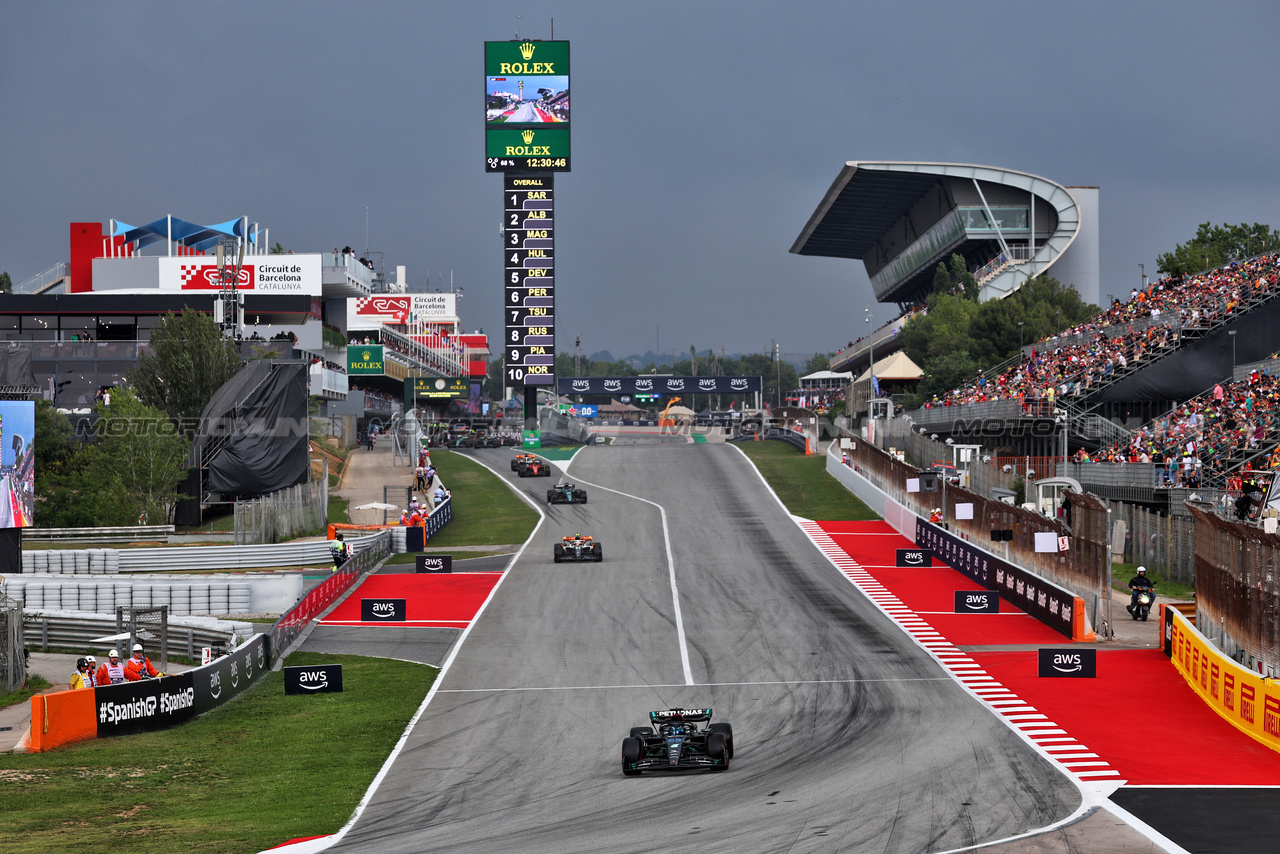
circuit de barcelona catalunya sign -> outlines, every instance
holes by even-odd
[[[560,394],[650,394],[743,393],[760,392],[763,379],[759,376],[637,376],[626,377],[558,378],[556,391]]]

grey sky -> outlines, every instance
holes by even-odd
[[[408,269],[410,282],[464,286],[463,323],[496,336],[501,324],[501,177],[483,172],[483,41],[524,36],[571,40],[573,173],[557,176],[557,327],[562,350],[581,332],[584,349],[621,355],[653,349],[659,324],[663,351],[713,347],[749,353],[776,339],[785,352],[828,351],[863,333],[870,289],[860,262],[800,257],[786,251],[846,159],[968,161],[1029,171],[1063,184],[1100,186],[1102,293],[1125,292],[1139,281],[1137,266],[1191,236],[1200,221],[1280,223],[1280,170],[1276,165],[1279,4],[1267,3],[1107,2],[635,2],[288,2],[268,3],[6,3],[0,37],[0,267],[19,281],[67,257],[67,223],[117,218],[136,225],[169,214],[204,223],[248,215],[295,252],[365,246],[365,205],[369,205],[369,247]],[[878,305],[877,324],[896,310]]]

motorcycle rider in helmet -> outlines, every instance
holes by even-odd
[[[1153,581],[1147,577],[1145,566],[1137,566],[1137,575],[1127,583],[1131,591],[1131,602],[1127,609],[1131,615],[1138,603],[1138,598],[1140,591],[1145,590],[1152,591],[1155,585]]]

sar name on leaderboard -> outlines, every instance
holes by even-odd
[[[551,385],[554,375],[555,347],[554,311],[554,209],[552,176],[519,177],[508,174],[504,176],[505,358],[504,372],[507,385]]]

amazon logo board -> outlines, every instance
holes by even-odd
[[[266,644],[266,635],[258,635],[240,647],[191,672],[193,678],[195,714],[200,714],[226,702],[246,690],[268,667]]]
[[[435,574],[452,573],[452,555],[416,555],[415,560],[415,568],[417,573],[430,573]]]
[[[1096,649],[1074,648],[1041,648],[1038,652],[1039,678],[1096,678]]]
[[[917,547],[929,549],[935,558],[963,574],[982,587],[997,592],[1003,598],[1068,638],[1072,637],[1075,596],[1069,591],[982,549],[972,542],[961,538],[917,516],[916,539]]]
[[[897,549],[896,560],[896,566],[901,567],[928,567],[932,566],[932,553],[930,549],[922,548],[916,548],[912,549]]]
[[[955,591],[954,609],[955,613],[999,613],[999,594],[993,591]]]
[[[361,622],[404,622],[407,618],[407,600],[403,598],[396,599],[386,598],[361,598]]]
[[[286,695],[300,695],[326,693],[342,693],[342,664],[322,664],[324,665],[288,666],[283,668]]]

